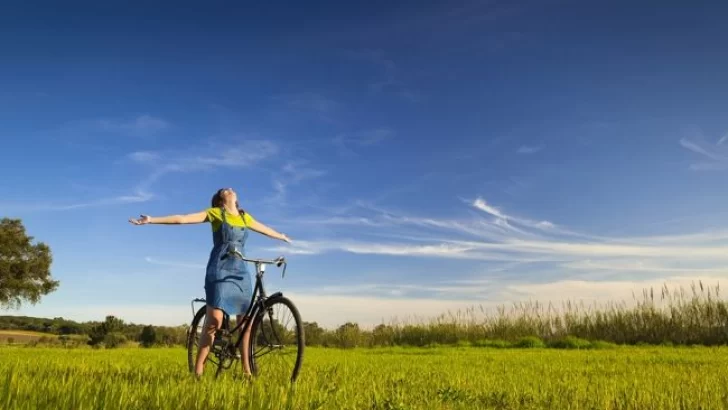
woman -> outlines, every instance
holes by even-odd
[[[231,316],[235,313],[239,324],[248,309],[252,295],[252,278],[245,262],[236,257],[229,257],[229,251],[236,250],[244,255],[244,249],[249,230],[290,243],[288,237],[260,223],[239,207],[235,191],[229,187],[218,191],[212,198],[211,207],[197,213],[159,217],[152,217],[142,214],[140,219],[130,219],[131,223],[136,225],[153,224],[189,224],[211,222],[214,243],[207,266],[205,281],[206,309],[206,323],[200,339],[200,344],[195,367],[195,376],[201,376],[215,333],[222,325],[223,311]],[[249,331],[245,332],[241,349],[242,367],[247,375],[251,374],[248,357],[245,353],[248,349]]]

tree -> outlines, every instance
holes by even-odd
[[[317,322],[303,322],[303,325],[305,337],[305,341],[307,346],[319,346],[323,344],[324,329],[320,328]]]
[[[89,345],[95,346],[101,343],[107,343],[108,341],[117,342],[123,338],[124,343],[126,339],[123,334],[124,324],[123,320],[111,315],[105,317],[105,321],[98,324],[91,329]],[[107,340],[105,340],[108,334],[109,335],[112,334],[114,335]]]
[[[52,261],[50,248],[41,242],[32,245],[33,237],[27,235],[21,220],[4,218],[0,222],[0,307],[11,308],[19,308],[24,300],[34,304],[40,301],[41,297],[50,293],[57,289],[59,282],[51,277],[50,268]]]
[[[115,348],[125,344],[127,340],[124,334],[120,332],[111,332],[106,334],[103,340],[104,346],[107,348]]]
[[[157,341],[157,337],[156,332],[154,327],[150,325],[144,327],[141,333],[140,338],[141,345],[144,347],[150,347],[154,345]]]
[[[391,326],[383,324],[379,324],[374,328],[372,332],[371,341],[372,345],[377,346],[389,346],[394,344],[395,336],[394,328]]]
[[[351,348],[356,347],[360,345],[361,339],[361,332],[359,327],[357,323],[348,322],[339,327],[335,332],[338,346],[344,348]]]

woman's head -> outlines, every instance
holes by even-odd
[[[239,208],[237,199],[237,195],[232,188],[222,188],[217,191],[213,196],[211,202],[211,206],[215,208],[222,207],[226,205],[231,205]]]

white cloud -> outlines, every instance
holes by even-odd
[[[589,259],[572,261],[560,265],[561,267],[582,272],[604,271],[637,273],[635,272],[648,273],[661,273],[698,274],[728,274],[728,266],[706,268],[699,263],[703,260],[692,261],[691,265],[683,262],[677,263],[673,260],[664,259],[660,260],[642,259],[608,259],[604,260],[600,259],[593,260]]]
[[[348,252],[358,254],[374,254],[385,255],[408,256],[420,256],[452,257],[456,258],[467,257],[473,248],[467,245],[462,245],[446,243],[427,245],[380,244],[360,243],[339,244],[338,249]]]
[[[492,280],[482,280],[476,283],[467,283],[450,280],[426,284],[376,283],[364,283],[340,285],[334,285],[318,286],[309,290],[312,293],[323,295],[336,295],[340,296],[349,295],[353,295],[373,297],[389,296],[393,295],[400,296],[407,296],[412,297],[413,294],[426,294],[451,299],[477,295],[481,296],[485,294],[493,293],[494,289]]]
[[[292,292],[284,292],[285,295],[293,300],[305,321],[317,321],[319,325],[329,328],[337,327],[349,321],[358,323],[362,328],[371,328],[382,323],[424,322],[449,311],[465,310],[483,303],[475,299],[470,300],[431,298],[405,298],[338,295],[328,295]]]
[[[216,150],[216,144],[200,150],[185,152],[163,152],[139,151],[128,154],[126,158],[134,162],[150,166],[152,170],[150,174],[139,182],[128,194],[109,196],[86,200],[52,201],[47,203],[37,204],[0,203],[0,209],[6,212],[32,212],[49,210],[56,211],[66,211],[103,206],[112,206],[148,202],[157,196],[151,192],[152,186],[161,178],[168,174],[178,172],[187,172],[204,169],[211,169],[220,167],[233,168],[243,168],[252,166],[278,153],[278,146],[274,142],[265,140],[246,140],[233,147],[228,147],[224,150]],[[312,177],[313,171],[304,169],[305,177]],[[150,120],[146,119],[140,122],[144,124]]]
[[[279,251],[312,254],[331,252],[343,252],[357,254],[371,254],[410,257],[424,257],[479,260],[488,261],[575,263],[588,259],[609,262],[640,259],[647,262],[682,261],[686,267],[695,266],[695,262],[702,261],[720,266],[728,264],[728,231],[723,230],[677,235],[637,237],[604,237],[576,232],[561,228],[548,221],[537,222],[526,218],[514,217],[480,197],[469,203],[475,208],[494,218],[477,218],[469,220],[454,220],[395,215],[391,212],[381,211],[377,214],[365,216],[336,216],[325,218],[308,217],[300,223],[357,226],[356,232],[398,239],[392,240],[354,240],[349,237],[350,228],[336,233],[336,238],[307,241],[303,243],[296,241],[290,246],[275,248]]]
[[[273,189],[275,193],[264,200],[264,202],[272,206],[277,206],[285,205],[290,186],[291,188],[299,185],[305,181],[320,178],[326,175],[327,171],[312,167],[308,165],[308,161],[297,159],[288,162],[282,167],[280,171],[275,173],[272,178]]]
[[[245,139],[236,143],[224,143],[215,142],[193,149],[179,151],[173,150],[162,152],[153,152],[147,151],[130,153],[127,157],[136,162],[152,165],[152,172],[145,178],[138,183],[136,189],[147,192],[160,179],[170,173],[179,173],[218,168],[245,168],[253,166],[279,153],[279,146],[274,141],[258,139]]]
[[[725,143],[728,139],[728,135],[724,136],[715,143],[708,142],[703,136],[699,135],[692,138],[682,138],[679,142],[682,147],[702,157],[703,161],[691,164],[690,169],[697,171],[723,170],[728,169],[728,147]]]
[[[137,151],[139,152],[134,152],[128,155],[128,156],[132,161],[140,163],[151,163],[160,159],[159,155],[157,153],[145,151]]]
[[[523,235],[532,236],[539,234],[520,229],[512,225],[510,222],[527,229],[535,229],[538,231],[545,231],[550,233],[575,236],[581,236],[588,237],[589,235],[580,234],[559,228],[556,224],[546,220],[538,221],[531,220],[506,214],[501,210],[489,204],[482,198],[478,197],[470,203],[473,207],[497,218],[493,223],[506,229]]]
[[[126,156],[133,161],[143,163],[154,162],[158,170],[164,169],[168,172],[183,172],[222,167],[241,168],[252,166],[265,159],[275,155],[279,152],[279,147],[275,142],[268,140],[247,139],[234,143],[224,143],[215,142],[188,150],[152,151],[140,151],[131,153]]]
[[[448,300],[429,298],[418,299],[327,295],[294,292],[284,290],[283,294],[294,302],[300,313],[303,321],[316,322],[323,327],[334,328],[348,321],[357,322],[362,328],[370,328],[384,322],[422,321],[449,311],[463,310],[479,303],[474,300]],[[18,314],[43,317],[62,317],[78,321],[103,321],[106,315],[113,315],[129,323],[169,326],[188,325],[192,319],[192,313],[189,301],[185,303],[169,305],[147,304],[102,304],[68,305],[48,307],[43,305],[27,306],[21,308]],[[195,308],[203,306],[198,303]]]
[[[603,304],[624,302],[628,305],[634,301],[632,297],[633,293],[641,300],[642,291],[651,288],[659,294],[660,290],[665,287],[670,291],[681,288],[689,289],[691,285],[700,282],[708,286],[713,287],[726,280],[728,276],[703,275],[705,276],[673,276],[644,280],[602,281],[572,280],[562,280],[546,283],[527,283],[509,284],[504,292],[512,292],[514,297],[522,300],[528,298],[542,302],[550,302],[583,301]]]
[[[399,73],[400,69],[393,60],[385,57],[383,50],[361,50],[357,51],[350,51],[346,53],[349,58],[365,62],[376,68],[379,72],[379,78],[369,83],[368,87],[371,92],[376,93],[386,93],[390,92],[399,97],[409,102],[418,102],[423,99],[417,92],[407,87],[401,79]]]
[[[113,118],[107,118],[79,121],[69,125],[73,128],[82,129],[97,132],[102,132],[137,137],[145,137],[152,136],[171,128],[171,124],[165,120],[154,116],[145,114],[130,118],[125,119]]]
[[[383,127],[370,130],[353,133],[336,135],[331,142],[338,148],[341,155],[352,155],[356,153],[355,149],[373,146],[381,143],[386,140],[390,139],[394,136],[394,132],[391,128]]]
[[[285,164],[282,169],[282,174],[286,176],[290,181],[292,183],[298,183],[304,180],[318,178],[327,174],[327,172],[323,170],[307,166],[308,162],[298,159],[300,160],[291,161]]]
[[[128,323],[157,325],[158,326],[171,326],[188,325],[192,320],[192,314],[189,303],[187,303],[169,305],[151,304],[91,304],[75,305],[71,303],[56,306],[40,304],[21,307],[17,314],[40,317],[61,317],[77,321],[103,321],[107,315],[113,315]],[[197,304],[195,308],[199,308],[202,304]]]
[[[313,92],[304,92],[302,93],[282,95],[271,97],[275,100],[281,101],[291,108],[308,111],[313,111],[323,115],[330,113],[335,110],[341,105],[338,102],[326,97],[321,94]]]
[[[238,168],[242,168],[251,166],[278,153],[280,148],[275,142],[268,140],[244,140],[236,145],[231,146],[228,144],[212,144],[209,154],[173,157],[169,159],[169,163],[173,164],[184,170],[195,170],[205,168],[225,167]]]
[[[694,163],[690,165],[690,169],[696,171],[716,171],[728,169],[728,162],[724,163],[715,162],[713,163]]]
[[[206,265],[202,264],[190,263],[183,263],[172,261],[160,260],[150,257],[145,257],[144,260],[151,264],[162,266],[194,270],[206,270]]]
[[[482,263],[481,267],[468,272],[469,278],[463,279],[463,272],[455,272],[449,284],[434,284],[428,278],[418,291],[399,285],[388,287],[400,297],[424,292],[436,298],[464,298],[478,294],[480,300],[515,300],[532,291],[525,278],[550,278],[551,282],[580,289],[592,282],[597,290],[604,280],[631,278],[615,287],[626,293],[645,283],[656,283],[667,275],[687,277],[698,274],[712,279],[728,276],[728,230],[716,228],[710,231],[667,235],[606,237],[568,230],[550,222],[512,216],[501,208],[480,197],[465,203],[481,212],[470,219],[444,219],[406,215],[366,206],[349,208],[345,214],[319,218],[307,216],[305,223],[327,224],[327,237],[276,247],[275,250],[284,254],[313,255],[327,253],[386,256],[394,261],[408,258],[452,260],[465,260]],[[383,291],[387,286],[358,289],[354,294],[381,297],[392,295]],[[504,291],[496,295],[484,292],[495,283]],[[471,292],[465,292],[462,286],[474,286]],[[356,232],[358,239],[351,238],[352,232]]]
[[[147,133],[153,133],[164,130],[170,127],[170,124],[166,121],[160,118],[155,117],[148,115],[143,115],[136,118],[130,123],[121,125],[127,128],[134,132]]]
[[[615,258],[636,257],[675,260],[694,261],[707,259],[715,262],[728,263],[728,246],[669,246],[593,243],[572,243],[555,240],[547,241],[506,240],[496,243],[465,241],[453,239],[425,245],[406,243],[377,243],[346,240],[296,241],[290,245],[268,248],[272,250],[304,254],[317,254],[336,251],[357,254],[369,254],[416,257],[429,257],[482,260],[487,261],[536,261],[567,262],[587,257],[596,258]],[[429,240],[423,236],[422,241]]]
[[[500,210],[488,204],[483,198],[478,198],[473,201],[473,206],[478,209],[489,214],[494,216],[498,218],[505,219],[507,218]]]
[[[97,207],[102,206],[111,206],[146,202],[153,199],[153,195],[147,192],[138,191],[129,195],[123,195],[107,197],[82,201],[58,201],[39,204],[0,203],[0,208],[5,212],[12,212],[25,211],[29,212],[46,211],[67,211]]]
[[[517,153],[519,154],[533,154],[543,150],[544,146],[532,146],[524,145],[518,148]]]

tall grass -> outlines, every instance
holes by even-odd
[[[515,342],[525,337],[537,337],[547,342],[555,342],[568,337],[625,344],[720,345],[728,343],[728,301],[720,299],[720,287],[707,287],[701,282],[693,284],[688,291],[682,288],[671,290],[664,286],[656,292],[652,288],[644,290],[640,298],[633,294],[633,303],[609,303],[602,305],[568,301],[558,306],[533,301],[515,303],[508,307],[501,306],[489,311],[482,307],[447,313],[429,320],[397,321],[380,325],[370,331],[349,332],[350,337],[357,338],[356,343],[349,341],[348,345],[370,346],[401,345],[421,346],[436,344],[450,344],[477,343],[486,340],[498,340]],[[337,346],[338,338],[330,341],[329,345]],[[325,333],[322,344],[327,344]]]
[[[664,286],[657,290],[650,288],[637,295],[632,294],[632,301],[587,304],[582,301],[568,301],[558,305],[536,301],[520,302],[488,309],[481,306],[443,314],[432,319],[420,318],[390,321],[368,330],[362,329],[355,323],[346,323],[335,329],[322,329],[314,323],[304,323],[306,345],[345,348],[391,346],[467,345],[500,347],[533,345],[537,338],[550,347],[585,346],[584,341],[597,341],[616,344],[687,345],[700,345],[711,346],[728,344],[728,301],[720,298],[720,286],[710,287],[698,282],[692,284],[689,289],[679,288],[671,290]],[[74,347],[73,343],[65,341],[63,347]],[[34,341],[44,346],[51,342]],[[53,343],[60,345],[61,338]]]
[[[64,410],[120,409],[127,410],[229,409],[274,410],[444,409],[612,409],[719,409],[728,407],[728,349],[723,347],[682,349],[624,347],[612,350],[593,351],[454,349],[393,348],[340,350],[308,348],[300,376],[294,386],[275,377],[261,377],[248,382],[238,377],[241,368],[230,369],[218,380],[209,372],[198,383],[188,373],[184,349],[57,349],[0,347],[0,409],[25,410],[45,409]]]

